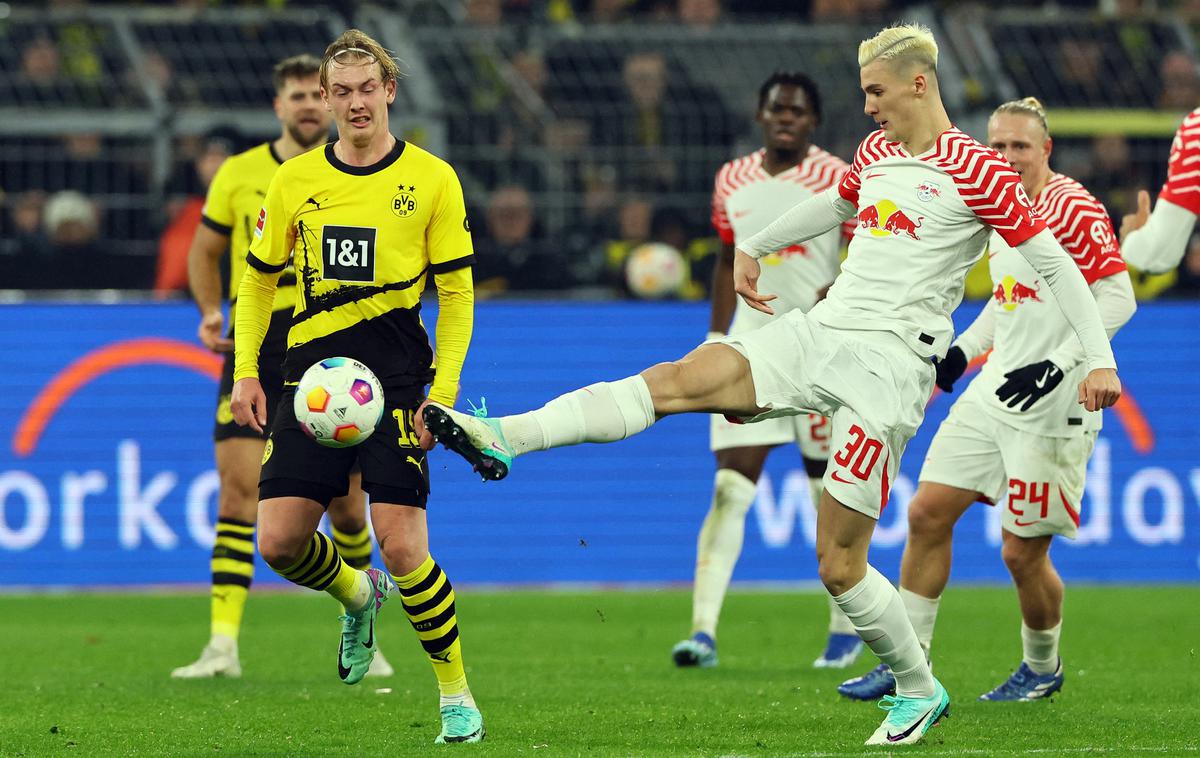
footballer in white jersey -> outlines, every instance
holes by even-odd
[[[735,299],[732,272],[735,245],[763,228],[789,208],[837,185],[849,165],[808,141],[820,118],[820,93],[815,83],[803,73],[777,71],[761,84],[755,119],[761,129],[764,148],[725,163],[717,172],[712,200],[712,223],[724,246],[714,271],[710,339],[749,331],[773,319]],[[829,420],[817,413],[777,418],[754,424],[739,424],[713,413],[709,438],[717,462],[712,501],[699,535],[695,570],[691,635],[672,648],[672,658],[678,667],[709,667],[717,665],[717,626],[726,591],[742,547],[746,515],[755,500],[758,480],[770,450],[781,444],[798,443],[808,477],[812,502],[818,503],[828,454]],[[837,275],[843,234],[834,228],[804,244],[796,244],[764,258],[764,278],[780,296],[777,313],[795,309],[808,312]],[[842,668],[854,662],[863,645],[846,616],[831,602],[827,645],[813,666]]]
[[[1139,193],[1138,212],[1124,217],[1120,231],[1124,257],[1132,266],[1149,273],[1163,273],[1173,270],[1181,262],[1200,213],[1200,107],[1189,113],[1180,124],[1172,142],[1168,163],[1168,177],[1159,194],[1158,201],[1151,213],[1149,195],[1144,191]]]
[[[1101,415],[1081,409],[1075,389],[1085,373],[1083,348],[1041,275],[999,235],[993,235],[988,251],[994,293],[972,325],[957,339],[937,368],[937,385],[950,393],[970,361],[988,354],[984,368],[956,402],[931,443],[909,511],[909,533],[901,568],[901,596],[925,653],[929,656],[940,598],[949,578],[953,526],[974,501],[1002,504],[1003,558],[1016,584],[1021,607],[1023,660],[1012,676],[980,697],[987,701],[1026,701],[1048,697],[1063,687],[1064,673],[1057,646],[1061,629],[1063,586],[1047,553],[1054,535],[1076,536],[1087,465],[1101,421]],[[1044,111],[1035,98],[1000,105],[989,121],[989,142],[1011,162],[1035,203],[1034,209],[1074,261],[1095,298],[1106,332],[1111,336],[1135,311],[1132,288],[1109,216],[1102,205],[1076,181],[1050,170],[1051,141]],[[853,699],[871,699],[887,691],[889,673],[876,671],[842,684],[838,691]]]
[[[954,128],[942,102],[937,76],[937,45],[929,28],[911,24],[889,27],[860,44],[858,54],[865,111],[881,128],[864,140],[849,172],[839,185],[799,204],[734,250],[734,289],[751,307],[773,316],[774,293],[758,291],[764,255],[815,238],[854,218],[858,223],[847,260],[827,297],[806,314],[795,308],[757,329],[706,342],[678,360],[660,363],[618,381],[599,382],[554,398],[536,411],[481,419],[434,403],[425,407],[418,433],[425,448],[439,441],[463,457],[486,479],[504,479],[518,455],[586,442],[615,442],[646,430],[661,417],[688,412],[722,413],[746,420],[818,412],[832,415],[831,457],[818,514],[816,544],[820,579],[863,641],[894,673],[896,693],[885,705],[887,716],[866,742],[873,746],[917,743],[946,712],[951,698],[930,669],[898,592],[868,561],[869,544],[904,448],[918,427],[935,381],[930,356],[943,355],[952,338],[949,312],[961,298],[963,275],[994,228],[1026,257],[1051,289],[1082,344],[1090,371],[1078,389],[1079,401],[1092,411],[1113,405],[1120,395],[1119,378],[1098,309],[1079,270],[1031,207],[1016,173],[1002,157]]]

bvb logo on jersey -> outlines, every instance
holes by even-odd
[[[411,192],[401,191],[394,196],[391,201],[391,209],[394,214],[400,218],[404,218],[413,214],[417,207],[417,202],[415,197]]]

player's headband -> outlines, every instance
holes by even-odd
[[[350,47],[341,50],[331,56],[331,60],[341,63],[343,62],[338,60],[342,56],[348,53],[356,53],[364,56],[368,58],[373,62],[378,62],[376,57],[371,51],[356,47]]]

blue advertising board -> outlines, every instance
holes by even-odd
[[[211,438],[220,360],[195,343],[196,311],[185,304],[91,305],[31,304],[0,306],[0,348],[7,359],[0,390],[0,587],[206,583],[217,492]],[[457,582],[515,584],[564,582],[606,584],[684,582],[692,578],[696,533],[709,505],[714,467],[706,417],[669,417],[641,435],[617,444],[580,446],[519,458],[508,480],[484,484],[456,457],[440,449],[431,455],[433,490],[428,507],[433,551]],[[1053,557],[1067,580],[1109,582],[1192,582],[1200,580],[1200,398],[1191,380],[1200,364],[1200,345],[1190,327],[1200,319],[1200,303],[1146,303],[1114,341],[1126,398],[1108,413],[1090,468],[1078,540],[1060,540]],[[501,303],[480,303],[461,397],[485,397],[492,415],[528,410],[565,391],[599,380],[622,378],[660,360],[678,358],[697,343],[707,322],[706,305],[674,303]],[[772,454],[748,518],[744,551],[734,581],[815,581],[814,516],[798,451],[784,446]],[[929,441],[953,399],[937,395],[907,452],[875,536],[871,562],[895,578],[906,528],[905,512]],[[1000,555],[999,509],[978,504],[962,520],[956,534],[954,579],[970,581],[1008,581]],[[974,317],[979,304],[965,304],[955,316],[960,329]],[[260,562],[255,582],[281,581]]]

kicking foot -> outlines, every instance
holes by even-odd
[[[486,418],[486,405],[482,405],[472,416],[435,403],[430,403],[424,409],[423,416],[425,425],[436,441],[466,459],[485,481],[502,479],[507,476],[515,453],[502,433],[498,420]]]

